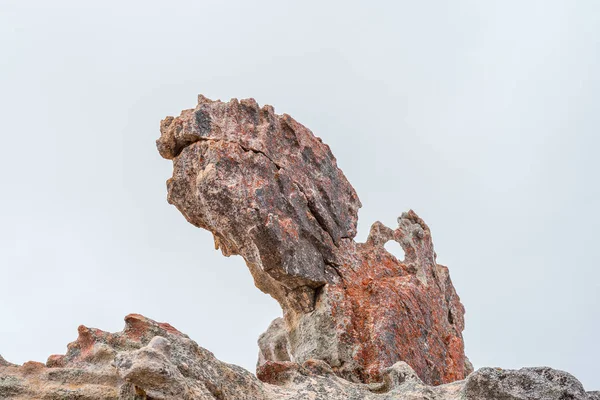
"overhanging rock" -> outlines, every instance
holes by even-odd
[[[271,106],[260,107],[253,99],[220,102],[200,96],[196,109],[184,110],[179,117],[167,117],[161,124],[161,136],[157,142],[160,155],[173,161],[173,176],[168,182],[168,201],[176,206],[189,222],[213,233],[216,245],[226,256],[238,254],[245,259],[258,288],[274,297],[283,309],[287,353],[269,351],[272,345],[262,339],[261,362],[304,362],[310,359],[324,360],[337,375],[356,382],[372,382],[381,379],[381,371],[399,361],[407,362],[425,383],[437,385],[463,379],[472,369],[465,355],[462,335],[464,309],[452,285],[447,268],[437,263],[429,228],[412,210],[400,216],[396,230],[375,222],[366,243],[355,242],[358,209],[361,205],[357,195],[336,163],[329,147],[289,115],[277,115]],[[388,240],[398,242],[406,254],[405,260],[398,260],[383,247]]]

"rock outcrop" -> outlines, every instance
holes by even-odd
[[[259,107],[254,100],[212,101],[200,96],[198,107],[161,122],[161,136],[157,143],[161,155],[174,161],[173,177],[168,181],[168,198],[193,225],[210,230],[224,255],[242,255],[258,287],[275,298],[283,308],[283,318],[275,319],[258,341],[259,353],[256,376],[237,366],[224,363],[171,325],[157,322],[137,314],[126,315],[124,330],[113,334],[80,325],[77,339],[68,345],[65,355],[51,355],[45,364],[31,361],[19,366],[0,358],[0,399],[155,400],[423,400],[600,400],[600,392],[586,392],[579,381],[568,373],[544,367],[513,370],[486,367],[474,372],[463,350],[464,309],[454,289],[446,267],[437,264],[430,229],[412,210],[400,216],[395,230],[375,221],[365,244],[354,242],[360,201],[336,163],[327,145],[290,117],[276,115],[270,106]],[[388,241],[397,242],[405,252],[405,260],[399,260],[383,248]]]
[[[462,334],[464,327],[464,309],[454,289],[446,267],[437,264],[429,227],[411,210],[398,218],[398,228],[391,229],[378,222],[373,224],[367,243],[355,243],[358,210],[361,205],[357,195],[337,164],[328,146],[288,115],[277,115],[271,106],[260,107],[253,99],[214,102],[200,95],[197,108],[183,111],[177,118],[167,117],[161,124],[161,135],[157,145],[161,156],[173,160],[173,176],[168,182],[168,201],[176,206],[189,222],[213,233],[216,246],[227,256],[237,254],[243,257],[253,276],[257,287],[274,297],[282,306],[285,324],[277,323],[278,334],[267,334],[261,341],[258,376],[266,361],[303,363],[311,359],[324,360],[339,377],[364,383],[380,381],[383,370],[399,361],[407,362],[425,383],[437,385],[465,378],[472,369],[465,355]],[[387,241],[395,241],[405,250],[405,260],[398,260],[383,247]],[[268,343],[271,336],[277,343]]]
[[[527,368],[516,371],[486,368],[473,373],[465,380],[437,386],[429,386],[423,383],[411,367],[403,361],[381,371],[382,382],[367,384],[353,383],[337,376],[329,365],[321,360],[308,360],[301,364],[290,362],[268,362],[263,363],[264,383],[242,368],[219,361],[214,355],[168,324],[158,323],[135,313],[125,317],[126,326],[122,332],[112,333],[80,326],[78,338],[69,345],[66,355],[50,356],[46,364],[31,361],[19,366],[4,361],[0,365],[0,399],[25,400],[37,399],[56,400],[298,400],[306,399],[321,400],[363,399],[368,400],[530,400],[597,400],[597,392],[586,393],[580,382],[567,373],[546,368]]]

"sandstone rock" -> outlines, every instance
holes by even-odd
[[[65,355],[50,356],[46,365],[30,361],[22,366],[9,365],[0,367],[0,399],[149,399],[177,399],[182,400],[211,399],[256,399],[267,398],[262,384],[250,373],[238,367],[219,362],[213,355],[168,324],[156,322],[135,313],[125,317],[126,326],[122,332],[110,333],[96,329],[80,326],[77,340],[69,344]]]
[[[472,370],[465,356],[462,335],[464,309],[453,287],[446,267],[437,264],[429,227],[412,211],[403,214],[395,231],[376,221],[366,243],[354,242],[360,200],[339,168],[328,146],[288,115],[277,115],[271,106],[259,107],[253,99],[214,102],[200,95],[196,109],[184,110],[178,118],[168,117],[161,122],[161,136],[157,143],[160,154],[174,162],[173,176],[168,182],[168,201],[176,206],[190,223],[214,233],[215,244],[226,256],[238,254],[244,258],[258,287],[278,300],[283,310],[287,340],[269,331],[260,341],[259,366],[267,361],[291,361],[301,364],[310,359],[326,361],[338,375],[356,382],[380,381],[382,370],[399,361],[406,361],[427,384],[439,384],[462,379]],[[406,260],[398,260],[384,248],[385,242],[397,241],[406,253]]]
[[[0,368],[0,399],[23,400],[27,399],[134,400],[344,400],[350,399],[381,400],[509,400],[525,399],[564,400],[595,400],[598,396],[591,392],[586,394],[579,382],[569,374],[547,368],[531,368],[514,371],[486,368],[474,373],[466,380],[435,386],[425,385],[408,363],[399,362],[381,371],[382,382],[366,384],[353,383],[337,376],[329,365],[321,360],[308,360],[302,364],[289,361],[267,361],[259,367],[263,375],[263,382],[244,369],[217,360],[214,355],[168,324],[159,323],[139,315],[133,314],[125,318],[126,324],[123,332],[111,333],[92,328],[80,327],[78,339],[69,345],[66,355],[50,357],[47,364],[29,362],[21,366],[3,364]]]
[[[375,221],[365,244],[354,242],[359,201],[327,146],[287,115],[277,116],[269,105],[261,108],[252,100],[213,102],[201,96],[197,109],[184,111],[179,118],[168,117],[161,123],[160,154],[174,160],[174,177],[168,181],[169,198],[192,224],[213,231],[216,246],[226,255],[240,254],[246,261],[258,286],[280,302],[285,317],[276,319],[259,339],[259,356],[256,376],[242,368],[222,362],[172,326],[135,314],[126,315],[124,331],[112,333],[80,325],[77,339],[68,345],[65,355],[51,355],[45,364],[33,361],[18,366],[0,358],[0,399],[157,400],[424,400],[600,400],[600,392],[586,392],[580,382],[570,374],[545,367],[513,370],[486,367],[468,375],[472,368],[463,351],[464,310],[445,267],[437,264],[430,229],[412,210],[400,216],[396,230]],[[399,260],[383,248],[388,241],[396,241],[405,251],[405,260]]]
[[[246,260],[258,287],[272,295],[287,307],[307,311],[313,310],[315,290],[327,282],[332,269],[328,264],[336,262],[336,246],[343,238],[352,237],[356,234],[357,213],[360,203],[353,189],[337,166],[331,151],[307,129],[286,115],[278,117],[270,106],[259,108],[253,99],[225,103],[212,101],[200,96],[197,109],[184,111],[178,118],[167,117],[161,124],[161,136],[157,143],[160,154],[174,161],[174,173],[168,184],[168,200],[176,206],[192,224],[210,230],[215,235],[215,246],[221,249],[224,255],[240,254]]]
[[[291,360],[288,338],[284,320],[281,318],[277,318],[271,323],[266,332],[261,335],[258,340],[259,352],[257,366],[263,365],[268,361],[284,362]]]
[[[0,355],[0,367],[3,366],[8,366],[15,365],[8,362]]]
[[[12,365],[4,367],[0,366],[0,398],[31,399],[118,399],[118,387],[124,382],[112,364],[118,352],[138,349],[156,335],[168,333],[184,336],[169,325],[157,323],[137,314],[130,314],[125,319],[126,325],[123,331],[115,334],[83,326],[78,327],[78,338],[68,345],[66,355],[51,355],[46,364],[31,361],[21,366]]]
[[[524,368],[518,370],[505,370],[498,368],[483,368],[470,375],[466,381],[464,390],[467,400],[503,400],[507,399],[516,400],[592,400],[594,396],[586,393],[581,383],[573,376],[565,372],[556,370],[546,367]]]

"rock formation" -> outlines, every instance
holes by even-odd
[[[174,162],[173,176],[168,182],[168,201],[176,206],[189,222],[213,233],[216,246],[227,256],[238,254],[245,259],[258,288],[274,297],[282,306],[285,323],[275,323],[261,341],[258,371],[260,377],[265,361],[302,363],[310,359],[324,360],[340,376],[355,382],[375,382],[380,380],[382,370],[399,361],[407,362],[425,383],[436,385],[462,379],[472,370],[463,346],[464,309],[454,289],[446,267],[437,264],[430,229],[412,210],[400,216],[396,230],[374,222],[367,243],[355,243],[358,210],[361,205],[356,193],[339,168],[328,146],[288,115],[277,115],[271,106],[260,107],[253,99],[214,102],[200,95],[197,108],[183,111],[179,117],[167,117],[161,124],[161,136],[157,143],[160,154]],[[395,241],[405,250],[406,260],[398,260],[383,247],[387,241]],[[266,339],[272,335],[278,343],[271,343]]]
[[[513,370],[486,367],[474,372],[463,350],[464,309],[452,285],[447,268],[437,264],[430,229],[412,210],[401,215],[395,230],[375,221],[365,244],[355,242],[359,198],[337,165],[329,147],[291,117],[276,115],[270,106],[259,107],[254,100],[212,101],[200,96],[198,107],[161,121],[161,136],[157,143],[161,155],[174,161],[173,177],[168,181],[168,198],[193,225],[212,231],[216,247],[226,255],[241,255],[250,269],[257,287],[274,297],[282,307],[284,317],[274,320],[259,340],[259,356],[256,376],[239,367],[223,363],[174,327],[134,314],[127,315],[123,332],[110,333],[80,325],[78,339],[68,345],[66,355],[51,355],[45,364],[31,361],[19,366],[0,358],[0,399],[157,400],[340,400],[345,399],[390,400],[600,400],[600,392],[586,392],[579,381],[567,373],[544,367]],[[405,251],[405,260],[398,260],[383,247],[388,241],[396,241]]]
[[[262,382],[243,368],[221,362],[208,351],[168,324],[160,323],[132,313],[125,318],[126,325],[122,332],[112,333],[80,326],[78,338],[68,345],[67,355],[50,356],[46,364],[31,361],[17,367],[4,361],[0,363],[0,399],[25,400],[39,399],[54,400],[343,400],[351,399],[378,400],[530,400],[596,400],[600,398],[597,391],[586,393],[579,381],[567,373],[546,368],[526,368],[516,371],[486,368],[474,372],[465,380],[437,386],[429,386],[423,383],[407,363],[399,362],[381,371],[382,382],[367,384],[353,383],[337,376],[330,366],[322,360],[308,360],[303,363],[266,361],[263,369],[266,382]]]

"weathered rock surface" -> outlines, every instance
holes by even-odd
[[[581,383],[573,376],[563,371],[554,370],[547,367],[538,367],[534,368],[523,368],[519,370],[505,370],[498,368],[483,368],[470,375],[465,383],[464,391],[469,400],[505,399],[524,400],[567,399],[579,400],[594,399],[594,393],[586,393]]]
[[[284,320],[281,318],[277,318],[271,323],[266,332],[265,332],[258,338],[259,354],[257,368],[269,361],[273,361],[274,360],[286,362],[291,360],[288,337]]]
[[[259,107],[253,99],[214,102],[200,95],[197,108],[183,111],[179,117],[167,117],[161,124],[161,136],[157,143],[160,154],[174,162],[173,176],[168,182],[168,201],[176,206],[190,223],[214,233],[215,245],[227,256],[239,253],[245,260],[259,289],[272,295],[282,306],[285,323],[276,335],[267,334],[260,342],[259,370],[266,361],[293,361],[301,364],[310,359],[319,359],[329,364],[337,375],[356,382],[373,382],[381,379],[381,371],[399,361],[406,361],[426,383],[438,385],[464,378],[472,369],[465,355],[462,334],[464,327],[464,309],[454,289],[446,267],[437,264],[430,229],[412,210],[400,216],[396,230],[375,222],[366,243],[355,243],[359,199],[337,164],[328,146],[288,115],[277,115],[271,106]],[[405,251],[406,259],[399,260],[383,248],[387,241],[396,241]]]
[[[516,371],[486,368],[471,374],[467,380],[436,386],[428,386],[422,382],[412,368],[403,361],[381,371],[382,382],[367,384],[353,383],[337,376],[329,365],[321,360],[308,360],[302,364],[287,361],[279,362],[266,361],[262,366],[264,383],[242,368],[219,361],[214,355],[168,324],[158,323],[140,315],[132,314],[125,318],[126,325],[122,332],[112,333],[80,326],[78,339],[70,344],[65,355],[50,356],[47,363],[28,362],[20,367],[3,361],[0,367],[0,399],[28,400],[32,399],[125,400],[343,400],[351,399],[382,400],[519,400],[523,399],[556,400],[596,400],[597,394],[585,392],[579,382],[567,373],[546,368],[527,368]]]
[[[237,366],[224,363],[173,327],[133,313],[125,317],[125,329],[114,334],[80,325],[77,339],[68,345],[65,355],[51,355],[45,364],[31,361],[19,366],[0,358],[0,399],[157,400],[473,400],[600,400],[600,392],[586,392],[579,381],[568,373],[544,367],[515,370],[484,368],[474,372],[465,354],[461,331],[464,327],[464,309],[452,285],[447,268],[437,264],[430,229],[412,210],[400,216],[396,230],[375,221],[365,244],[354,242],[360,200],[338,167],[328,147],[290,116],[277,116],[269,105],[260,109],[254,100],[214,102],[200,96],[197,109],[184,111],[179,118],[168,117],[161,124],[161,137],[157,143],[160,154],[174,161],[174,173],[168,184],[168,198],[192,224],[213,231],[216,246],[226,255],[240,254],[245,260],[259,288],[279,300],[285,316],[275,319],[258,341],[259,353],[256,376]],[[388,241],[396,241],[405,251],[405,260],[398,260],[383,247]]]
[[[177,118],[167,117],[161,124],[161,136],[157,143],[160,154],[174,161],[174,173],[168,184],[168,201],[176,205],[191,224],[213,231],[216,246],[226,255],[239,254],[246,260],[258,287],[271,294],[287,308],[308,312],[314,308],[315,290],[331,280],[335,271],[330,265],[337,262],[337,247],[344,238],[351,238],[356,234],[357,212],[360,205],[357,195],[336,165],[335,159],[328,148],[307,129],[286,115],[278,117],[270,106],[260,108],[253,99],[224,103],[211,101],[201,96],[195,110],[186,110]]]
[[[125,319],[126,324],[123,332],[109,333],[96,329],[80,326],[77,340],[69,344],[67,354],[50,356],[46,364],[29,362],[21,366],[10,365],[0,366],[0,399],[148,399],[256,399],[267,398],[267,389],[250,373],[241,368],[220,362],[210,353],[168,324],[156,322],[136,314],[130,314]]]
[[[600,400],[600,391],[590,391],[592,392],[588,392],[588,394],[589,400]]]

